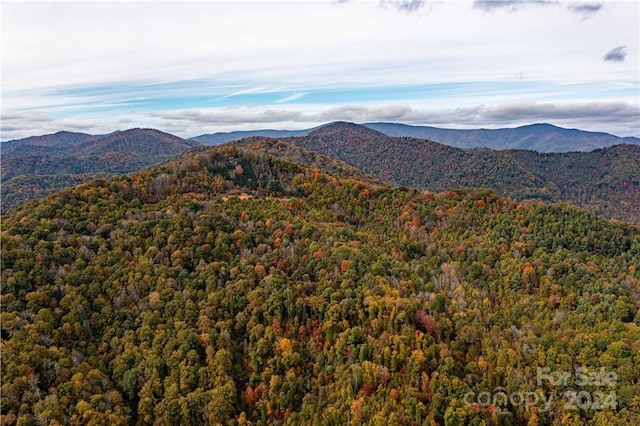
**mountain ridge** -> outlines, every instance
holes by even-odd
[[[359,125],[336,124],[336,127],[326,126],[303,137],[287,139],[289,143],[341,160],[363,171],[395,185],[404,185],[439,192],[454,187],[484,187],[493,189],[503,196],[508,196],[518,199],[538,199],[547,201],[568,202],[609,217],[640,223],[640,145],[622,144],[587,152],[561,153],[540,153],[529,150],[473,150],[452,147],[427,140],[410,137],[391,137]]]
[[[382,132],[390,136],[408,136],[428,139],[446,145],[462,148],[487,148],[495,150],[510,149],[526,149],[541,152],[586,152],[605,147],[625,143],[640,145],[640,139],[631,137],[623,138],[603,132],[593,132],[576,129],[564,128],[546,123],[538,123],[512,128],[488,129],[475,129],[463,130],[379,122],[380,123],[365,123],[364,125]]]
[[[158,130],[134,128],[105,135],[94,136],[80,133],[60,132],[50,135],[11,142],[8,150],[2,149],[2,212],[15,207],[20,203],[41,196],[47,195],[68,185],[90,180],[96,177],[134,172],[149,166],[166,160],[184,151],[197,146],[197,142],[185,140],[176,136]]]
[[[322,169],[338,171],[367,180],[427,189],[431,191],[444,191],[452,187],[479,187],[492,188],[502,195],[522,199],[533,199],[572,203],[611,218],[640,223],[640,172],[638,146],[622,144],[585,153],[539,153],[529,150],[492,150],[484,148],[468,149],[457,148],[414,137],[392,137],[366,126],[345,122],[333,122],[314,128],[305,136],[278,138],[278,146],[259,137],[245,139],[257,149],[279,154],[307,165],[316,163]],[[34,149],[42,155],[26,155],[22,158],[3,158],[3,210],[14,207],[18,203],[61,189],[66,183],[75,185],[83,174],[87,180],[99,175],[129,173],[166,160],[193,147],[197,142],[187,140],[153,129],[136,128],[112,133],[87,143],[79,148],[74,144],[74,155],[64,156],[64,148],[49,147],[54,153],[24,143],[22,149]],[[546,124],[530,125],[528,132],[553,130],[559,128]],[[90,136],[81,134],[75,137],[86,139]],[[299,149],[317,153],[312,156]],[[345,162],[349,166],[341,165],[336,160]],[[69,135],[59,133],[68,139]]]
[[[495,150],[510,149],[528,149],[543,152],[570,152],[577,151],[584,152],[618,144],[628,143],[640,146],[640,139],[635,137],[621,137],[603,132],[593,132],[576,129],[564,128],[546,123],[536,123],[513,128],[491,129],[450,129],[427,126],[414,126],[406,124],[381,122],[360,124],[366,127],[382,132],[388,136],[403,137],[414,137],[430,140],[445,145],[461,148],[486,148]],[[191,138],[205,145],[215,145],[223,143],[236,141],[248,136],[258,136],[279,138],[304,136],[329,124],[308,129],[291,131],[287,130],[262,130],[227,132],[201,135]]]
[[[298,136],[303,136],[309,133],[312,129],[304,130],[284,130],[264,129],[262,130],[234,131],[226,132],[218,132],[211,134],[204,134],[189,138],[207,146],[215,146],[230,142],[232,142],[246,138],[255,136],[275,138],[282,138]]]
[[[188,148],[199,145],[195,142],[183,139],[171,134],[154,129],[142,128],[134,128],[128,130],[115,132],[99,139],[93,140],[82,146],[79,155],[88,155],[103,154],[109,152],[124,152],[157,155],[174,155]]]

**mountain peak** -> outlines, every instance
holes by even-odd
[[[543,130],[559,129],[563,129],[559,127],[548,123],[532,123],[534,124],[525,125],[517,127],[516,129],[536,129]]]
[[[44,135],[47,136],[51,137],[56,136],[62,136],[71,135],[71,136],[75,135],[90,136],[89,134],[82,132],[76,132],[64,130],[61,130],[49,135]]]
[[[359,124],[341,121],[336,121],[321,127],[309,133],[309,136],[332,137],[342,137],[348,135],[354,135],[371,137],[372,136],[384,136],[384,134],[382,133]]]
[[[134,128],[122,131],[118,131],[96,140],[87,145],[83,148],[83,152],[87,154],[103,154],[107,152],[126,152],[158,155],[162,156],[167,155],[175,155],[193,146],[197,145],[197,142],[185,140],[174,135],[154,129]]]
[[[150,128],[132,128],[123,131],[113,132],[118,133],[122,135],[127,134],[138,134],[159,135],[165,135],[171,138],[182,139],[176,136],[156,129]]]

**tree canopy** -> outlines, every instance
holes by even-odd
[[[627,424],[640,423],[640,236],[637,229],[570,206],[507,200],[490,190],[452,190],[436,194],[409,188],[378,186],[282,160],[260,151],[247,151],[230,146],[204,150],[136,174],[92,181],[31,203],[3,217],[1,238],[2,298],[2,424],[408,424]],[[615,373],[613,383],[590,381],[579,386],[574,375],[565,388],[539,376],[539,371],[569,373],[579,371]],[[538,404],[526,404],[512,395],[539,395]]]

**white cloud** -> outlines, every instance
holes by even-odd
[[[43,113],[11,114],[2,117],[2,140],[8,140],[32,135],[53,133],[60,130],[79,131],[95,134],[102,134],[134,127],[152,127],[184,137],[190,137],[206,133],[239,130],[252,130],[268,128],[285,129],[300,129],[309,128],[332,121],[347,121],[359,123],[383,121],[451,128],[489,128],[512,127],[539,122],[545,122],[565,127],[575,127],[587,130],[607,132],[623,136],[640,136],[640,107],[624,102],[541,103],[537,102],[512,102],[451,108],[415,107],[403,104],[357,105],[328,106],[307,105],[298,110],[292,106],[262,107],[234,107],[197,110],[165,111],[127,115],[113,115],[106,120],[102,117],[98,118],[55,120]]]
[[[251,0],[235,2],[213,1],[187,2],[2,2],[2,110],[22,113],[3,123],[2,139],[55,130],[56,125],[81,126],[95,123],[95,129],[122,126],[127,118],[133,126],[176,125],[173,131],[183,135],[202,133],[216,126],[255,127],[265,124],[306,125],[322,118],[345,119],[374,116],[384,120],[417,120],[428,111],[461,111],[481,105],[499,105],[532,102],[542,105],[586,104],[593,102],[638,104],[638,98],[639,50],[639,6],[637,2],[552,2],[556,6],[526,7],[540,2],[509,1],[497,6],[489,2],[457,1],[453,2],[388,0],[378,1],[324,1],[280,2]],[[425,93],[423,97],[393,94],[394,88],[421,87],[442,83],[443,93]],[[627,59],[614,65],[601,59],[604,51],[626,44]],[[536,82],[535,91],[511,84],[516,76],[522,76],[521,83]],[[600,114],[588,125],[610,126]],[[344,99],[326,98],[328,92],[344,92]],[[29,120],[35,110],[51,120]],[[472,91],[460,92],[463,83],[476,83]],[[636,132],[637,127],[627,126],[626,133]],[[369,98],[362,93],[373,88]],[[518,13],[501,13],[516,8]],[[359,99],[349,97],[357,91]]]
[[[263,92],[268,89],[264,87],[254,87],[256,88],[252,88],[235,91],[229,94],[222,96],[222,98],[226,98],[243,95]]]
[[[308,94],[304,93],[296,93],[277,100],[275,103],[285,103],[294,101],[302,98]]]
[[[637,106],[623,102],[561,103],[555,104],[531,102],[521,102],[487,105],[478,105],[458,108],[438,109],[415,108],[408,105],[393,104],[368,106],[364,105],[353,105],[316,109],[303,113],[294,109],[227,108],[205,111],[160,112],[152,114],[153,118],[159,119],[159,126],[170,125],[174,128],[190,128],[194,123],[196,128],[209,130],[196,132],[192,134],[209,133],[218,131],[245,130],[268,127],[298,129],[314,126],[333,121],[349,121],[358,123],[382,121],[393,121],[417,125],[427,125],[456,128],[501,127],[529,124],[536,122],[547,122],[569,127],[579,127],[584,129],[606,131],[626,136],[640,134],[640,110]]]
[[[36,134],[41,134],[42,129],[54,123],[54,119],[46,113],[41,111],[28,111],[24,112],[16,111],[3,112],[0,121],[1,127],[0,136],[3,141],[14,138],[14,134],[23,137],[28,136]]]
[[[290,121],[297,121],[303,114],[296,111],[266,109],[244,108],[224,108],[218,110],[203,112],[195,110],[175,112],[153,113],[149,114],[150,117],[168,120],[183,120],[201,123],[228,125],[232,125],[236,123],[276,123]]]

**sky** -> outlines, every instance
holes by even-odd
[[[501,128],[544,122],[564,127],[612,133],[621,136],[640,136],[640,1],[596,1],[516,0],[498,1],[412,0],[272,1],[256,0],[173,2],[162,1],[48,2],[5,0],[1,1],[1,141],[65,130],[98,134],[138,127],[151,127],[183,137],[226,131],[265,129],[303,129],[338,120],[360,123],[381,121],[452,128]]]

